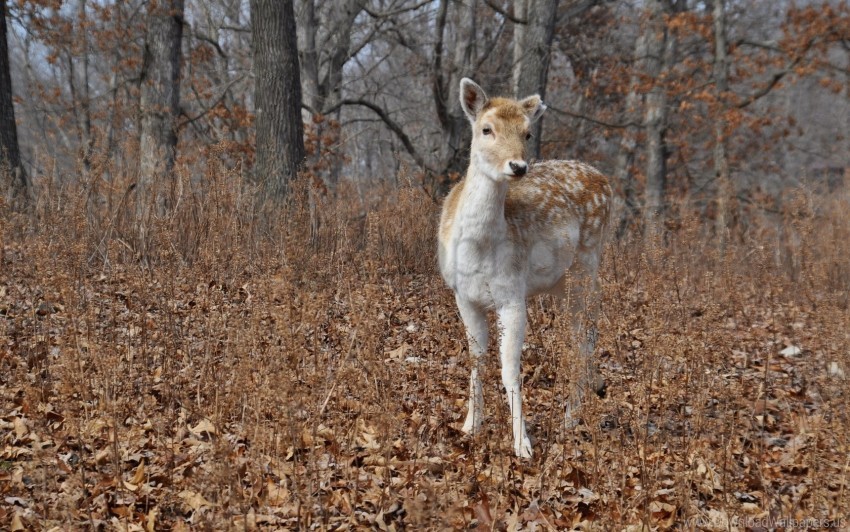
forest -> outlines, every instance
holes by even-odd
[[[850,2],[836,0],[1,0],[0,27],[0,528],[10,530],[752,530],[850,527],[850,393]],[[567,316],[545,296],[530,300],[520,376],[533,458],[515,458],[494,326],[482,376],[485,407],[482,434],[464,434],[471,354],[453,294],[439,274],[436,233],[444,198],[466,176],[472,132],[461,105],[461,79],[471,78],[492,95],[520,98],[538,94],[548,107],[527,140],[529,162],[574,158],[606,174],[615,196],[599,274],[601,300],[595,358],[608,385],[604,397],[588,397],[578,426],[564,424],[564,409],[579,363]]]

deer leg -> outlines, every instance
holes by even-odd
[[[467,417],[461,430],[468,434],[474,434],[480,429],[483,413],[483,398],[482,385],[480,379],[480,369],[483,357],[486,353],[488,345],[488,326],[485,311],[456,296],[456,302],[466,329],[467,337],[471,359],[471,371],[469,389],[469,401]]]
[[[573,343],[577,346],[579,367],[572,380],[570,396],[566,404],[565,420],[568,427],[575,426],[578,422],[579,412],[583,399],[591,391],[602,397],[605,392],[605,383],[599,374],[594,358],[594,354],[598,335],[596,324],[599,308],[599,285],[597,275],[599,262],[598,255],[588,252],[579,252],[569,270],[570,286],[564,290],[564,297],[570,314]]]
[[[526,431],[526,427],[522,412],[521,381],[520,368],[522,345],[525,337],[526,323],[527,319],[525,301],[521,303],[502,307],[497,310],[501,332],[500,354],[502,370],[502,380],[506,391],[511,417],[514,442],[514,451],[517,457],[530,458],[532,454],[532,447]]]

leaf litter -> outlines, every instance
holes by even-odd
[[[357,288],[342,281],[309,291],[291,271],[244,271],[198,283],[200,271],[177,267],[170,275],[143,280],[129,267],[79,276],[74,283],[55,284],[72,274],[47,267],[33,270],[18,259],[3,271],[2,415],[0,419],[0,524],[13,531],[76,528],[136,530],[241,529],[434,529],[521,530],[672,529],[691,522],[706,530],[724,529],[740,517],[847,518],[848,496],[847,337],[838,327],[847,313],[751,288],[738,291],[728,305],[717,304],[716,287],[693,291],[687,304],[675,303],[670,284],[637,278],[615,281],[612,265],[604,276],[605,298],[598,359],[610,386],[607,398],[589,400],[580,426],[569,430],[562,424],[572,357],[565,319],[546,307],[532,305],[523,371],[535,457],[527,462],[513,458],[496,357],[491,353],[485,373],[486,402],[483,434],[470,439],[459,431],[465,414],[468,366],[464,336],[449,295],[434,274],[355,274]]]

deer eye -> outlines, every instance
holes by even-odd
[[[527,139],[525,140],[530,140],[532,138],[532,134],[531,133],[527,133],[525,137]]]
[[[483,127],[482,133],[485,135],[489,135],[492,133],[492,129],[489,127],[485,127],[484,129]]]

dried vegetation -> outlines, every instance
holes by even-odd
[[[465,413],[468,369],[463,330],[450,294],[435,271],[436,204],[416,186],[369,191],[367,206],[347,187],[319,205],[319,227],[311,221],[304,190],[294,190],[292,205],[273,210],[259,209],[231,174],[217,168],[202,185],[183,180],[171,215],[149,220],[148,257],[137,256],[131,191],[103,184],[97,195],[81,187],[41,190],[36,215],[2,212],[0,287],[0,526],[14,530],[83,529],[482,529],[492,530],[631,529],[741,529],[742,519],[846,519],[850,505],[848,419],[850,237],[848,192],[825,198],[801,192],[773,215],[755,213],[722,253],[713,245],[708,223],[682,213],[663,243],[647,247],[631,237],[609,243],[602,272],[604,292],[599,358],[609,385],[607,398],[589,400],[582,425],[567,431],[562,422],[573,357],[566,320],[541,303],[532,305],[522,373],[535,458],[524,462],[513,457],[496,356],[492,354],[485,378],[485,433],[471,441],[458,432]]]

